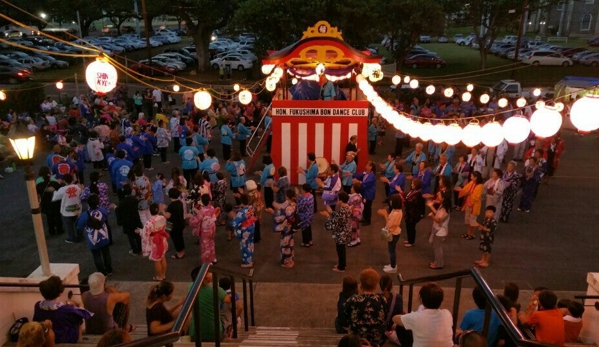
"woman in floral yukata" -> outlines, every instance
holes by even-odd
[[[290,189],[286,191],[286,200],[282,203],[273,202],[274,209],[265,209],[265,212],[273,214],[273,219],[274,231],[280,233],[280,244],[281,266],[285,268],[293,268],[294,264],[294,243],[292,227],[295,221],[296,215],[296,206],[295,199],[296,195],[294,190]]]
[[[225,179],[225,175],[221,172],[217,172],[216,176],[218,180],[215,184],[212,185],[212,197],[215,208],[219,208],[221,213],[218,218],[217,225],[225,225],[226,219],[226,214],[224,209],[226,202],[226,192],[228,187],[228,183]]]
[[[193,235],[200,237],[201,251],[201,263],[212,263],[213,265],[217,263],[215,248],[216,221],[217,217],[220,213],[220,208],[214,208],[210,203],[210,197],[207,193],[200,196],[202,206],[198,206],[199,210],[194,208],[195,215],[190,220],[190,225],[193,229]]]
[[[357,182],[351,186],[348,204],[350,206],[352,214],[351,217],[351,242],[346,246],[353,247],[361,244],[360,235],[360,222],[362,218],[363,212],[364,207],[363,200],[361,193],[361,183]]]
[[[232,222],[236,238],[240,240],[240,245],[242,260],[241,268],[249,268],[253,267],[254,237],[254,224],[257,219],[254,214],[254,210],[252,206],[249,206],[249,196],[246,194],[241,194],[240,198],[241,208]]]

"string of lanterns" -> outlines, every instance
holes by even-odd
[[[454,145],[460,142],[471,148],[482,143],[487,146],[494,147],[498,145],[505,139],[508,143],[515,144],[525,141],[531,131],[540,137],[546,138],[555,135],[562,126],[562,116],[560,112],[564,109],[563,103],[557,102],[553,105],[548,105],[541,101],[536,103],[536,110],[532,115],[530,121],[522,115],[514,115],[501,124],[494,120],[487,122],[481,127],[478,120],[498,115],[484,115],[468,118],[469,122],[463,129],[455,119],[449,120],[433,120],[436,124],[431,123],[429,119],[399,112],[395,110],[382,98],[378,94],[366,79],[363,69],[361,74],[356,75],[356,80],[359,88],[378,113],[397,129],[413,137],[417,137],[425,141],[431,140],[436,143],[444,142],[450,145]],[[571,121],[580,131],[587,132],[599,129],[599,115],[595,114],[599,107],[599,96],[588,95],[576,101],[571,109]],[[468,103],[472,98],[473,85],[469,84],[462,96],[462,100]],[[405,75],[403,82],[408,83],[414,89],[418,88],[418,81]],[[520,109],[526,106],[526,98],[519,98],[515,103]],[[454,90],[450,88],[444,88],[443,95],[449,98],[454,95]],[[487,93],[480,96],[481,104],[487,104],[491,98]],[[498,100],[498,107],[505,108],[508,104],[507,98],[502,98]],[[429,85],[425,90],[429,95],[435,92],[435,86]],[[398,84],[402,81],[400,76],[396,75],[392,77],[392,82]],[[538,96],[542,93],[537,88],[532,94]],[[595,111],[594,116],[589,116],[591,111]]]

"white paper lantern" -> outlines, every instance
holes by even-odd
[[[293,78],[292,81],[292,85],[296,85],[298,83],[298,79],[297,78]]]
[[[541,95],[541,90],[539,88],[535,88],[533,91],[533,96],[538,97]]]
[[[267,90],[271,92],[275,90],[276,88],[276,83],[271,82],[267,82],[265,86]]]
[[[7,97],[5,93],[6,92],[0,91],[0,101],[2,101],[6,100],[6,96]]]
[[[565,106],[563,103],[559,102],[557,102],[556,104],[555,102],[555,107],[558,112],[562,112],[564,110]]]
[[[434,85],[430,85],[426,87],[426,93],[429,95],[431,95],[435,93],[435,89]]]
[[[359,85],[363,82],[364,82],[368,83],[365,81],[365,77],[361,74],[357,74],[359,75],[356,75],[356,81]]]
[[[590,132],[599,129],[599,96],[592,95],[588,95],[576,101],[572,106],[570,112],[570,118],[573,124],[579,131],[586,132]]]
[[[264,64],[266,65],[262,65],[261,70],[263,74],[267,75],[271,73],[275,66],[276,65],[270,64]]]
[[[469,92],[464,92],[462,95],[462,101],[467,102],[469,102],[471,100],[472,94]]]
[[[490,100],[490,96],[487,94],[483,94],[481,95],[479,100],[481,104],[487,104]]]
[[[419,81],[415,79],[414,79],[412,80],[411,80],[409,84],[410,88],[415,89],[417,89],[419,86]]]
[[[281,67],[277,67],[274,69],[273,76],[275,76],[279,78],[283,76],[284,71]],[[323,68],[324,70],[324,67]]]
[[[515,116],[508,118],[503,124],[503,136],[509,143],[513,144],[517,144],[522,142],[527,139],[530,133],[530,122],[525,118],[521,116]]]
[[[458,144],[461,140],[462,139],[462,135],[463,129],[456,123],[454,123],[447,126],[446,127],[444,133],[444,142],[448,144],[449,145],[454,145]]]
[[[484,125],[481,129],[481,139],[483,144],[490,147],[495,147],[499,145],[504,139],[502,126],[497,122],[493,121]]]
[[[175,84],[172,88],[174,92],[179,92],[180,88],[180,86]]]
[[[56,83],[56,88],[60,90],[63,89],[64,85],[63,82],[60,81]]]
[[[446,127],[443,123],[439,123],[435,125],[434,124],[432,132],[431,139],[431,140],[436,143],[441,143],[445,141],[445,135]]]
[[[523,108],[522,107],[526,106],[527,102],[527,100],[523,97],[519,97],[521,98],[517,99],[516,103],[517,107]]]
[[[540,100],[535,103],[535,107],[536,109],[540,109],[545,107],[545,102],[541,100]]]
[[[505,98],[500,98],[498,101],[498,105],[500,108],[504,108],[507,107],[508,103],[508,100]]]
[[[392,78],[392,83],[395,85],[399,85],[397,84],[401,83],[401,77],[398,75],[394,75]]]
[[[212,97],[209,92],[205,91],[199,91],[194,94],[194,103],[197,108],[201,110],[205,110],[209,108],[211,106],[212,102]]]
[[[474,85],[472,84],[468,84],[466,88],[468,92],[472,92],[474,88]]]
[[[246,89],[240,92],[238,98],[239,98],[239,102],[245,105],[248,105],[252,100],[252,93]]]
[[[88,65],[86,69],[86,82],[91,89],[98,93],[105,94],[111,91],[116,87],[118,80],[118,74],[116,69],[109,63],[102,60],[96,60]]]
[[[448,98],[452,97],[454,94],[454,92],[452,88],[446,88],[444,91],[444,96]]]
[[[420,132],[422,125],[420,122],[412,120],[408,130],[409,130],[409,135],[414,138],[420,137]]]
[[[530,128],[537,136],[545,138],[550,137],[556,134],[559,130],[562,124],[562,116],[555,108],[546,106],[536,110],[532,115],[530,119]]]
[[[234,84],[233,88],[235,92],[239,91],[240,89],[240,85],[238,84]]]
[[[473,147],[477,145],[481,142],[481,128],[478,123],[472,122],[463,129],[462,134],[462,142],[468,147]]]
[[[410,82],[411,78],[409,76],[405,76],[404,79],[404,83],[406,83],[406,84]]]
[[[429,122],[425,122],[427,123],[422,124],[419,130],[419,136],[423,141],[427,141],[431,139],[433,130],[433,125]]]

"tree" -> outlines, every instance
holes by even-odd
[[[462,0],[454,2],[462,4],[460,13],[461,13],[465,22],[473,28],[473,32],[477,33],[477,43],[479,44],[480,68],[485,70],[487,63],[487,56],[490,49],[500,32],[505,31],[514,32],[518,32],[521,20],[525,10],[524,5],[522,0]],[[528,11],[534,11],[539,9],[546,10],[557,4],[561,0],[528,0]]]
[[[103,8],[106,5],[102,2],[83,0],[48,0],[48,6],[50,10],[50,14],[55,21],[64,23],[77,22],[77,13],[79,13],[81,28],[81,37],[88,36],[90,27],[93,22],[104,17]]]
[[[198,72],[205,72],[210,66],[210,62],[209,45],[211,40],[212,32],[217,29],[220,29],[226,26],[237,8],[238,0],[176,0],[180,17],[186,22],[187,34],[192,37],[195,45],[198,59]]]
[[[134,17],[139,16],[134,11],[133,3],[129,1],[107,1],[104,11],[106,12],[106,15],[109,19],[115,26],[117,30],[118,35],[121,35],[121,25],[127,20]]]
[[[25,25],[38,27],[41,30],[47,25],[43,19],[39,19],[34,16],[39,16],[50,8],[48,5],[48,0],[31,1],[25,0],[12,0],[11,4],[15,5],[13,6],[0,1],[0,13],[5,15]],[[0,25],[17,25],[8,20],[0,19]],[[25,12],[30,12],[33,16],[30,15]]]
[[[408,0],[375,0],[375,10],[377,20],[376,25],[380,30],[380,32],[385,33],[388,39],[388,46],[395,60],[397,71],[401,71],[403,61],[407,54],[419,40],[419,36],[424,33],[431,34],[440,34],[431,30],[443,31],[445,16],[442,5],[434,1]]]

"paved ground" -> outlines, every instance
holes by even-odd
[[[523,290],[542,285],[555,289],[579,291],[586,289],[586,273],[599,270],[593,261],[598,253],[597,230],[599,223],[599,141],[595,135],[579,137],[568,131],[564,136],[568,149],[562,160],[562,164],[550,186],[542,186],[533,210],[529,213],[516,212],[509,224],[501,224],[496,236],[492,266],[482,272],[492,288],[501,288],[506,281],[517,282]],[[336,261],[334,245],[329,233],[323,229],[324,218],[317,216],[314,225],[314,248],[295,247],[296,268],[290,270],[281,268],[278,263],[278,238],[272,233],[269,215],[264,217],[263,242],[256,245],[256,262],[255,277],[257,282],[339,284],[344,275],[330,272]],[[12,174],[4,174],[6,178],[0,181],[0,194],[3,198],[0,220],[0,276],[28,276],[39,264],[22,174],[20,171]],[[388,263],[386,245],[378,235],[384,221],[375,215],[372,226],[362,229],[362,245],[348,250],[348,274],[357,275],[362,268],[371,266],[378,270]],[[478,241],[465,241],[459,237],[464,231],[462,212],[452,212],[449,237],[444,245],[446,268],[441,272],[451,272],[471,267],[479,256]],[[115,271],[112,281],[147,281],[153,276],[153,264],[146,259],[127,255],[128,243],[113,219],[115,243],[111,250]],[[398,257],[400,271],[405,279],[440,273],[427,268],[433,255],[431,246],[427,243],[430,221],[423,221],[418,225],[417,246],[409,249],[400,246]],[[65,244],[63,235],[47,239],[51,262],[79,263],[81,267],[80,279],[95,271],[91,254],[85,244]],[[186,234],[187,256],[181,260],[169,260],[168,279],[183,282],[188,281],[191,269],[199,263],[198,246],[194,246],[191,234],[188,229]],[[240,255],[237,242],[225,240],[225,231],[219,228],[216,241],[219,266],[239,270]],[[379,185],[373,210],[382,207],[382,185]],[[169,168],[157,164],[155,172],[170,172]],[[380,148],[375,160],[382,161],[386,151]],[[46,153],[39,152],[37,162],[41,164]],[[393,134],[388,134],[387,144],[390,149]],[[92,170],[89,166],[86,175]]]

